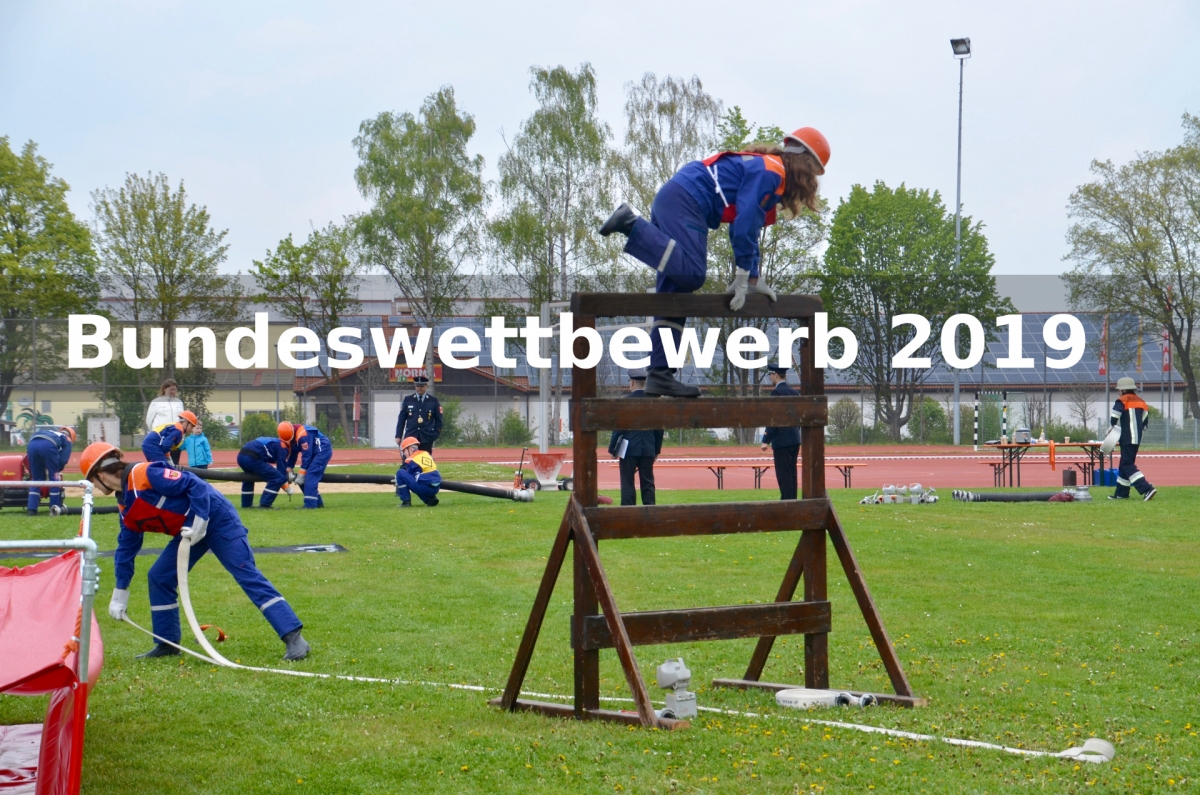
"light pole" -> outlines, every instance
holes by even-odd
[[[956,231],[955,270],[961,265],[961,174],[962,152],[962,95],[965,60],[971,56],[970,38],[951,39],[952,52],[960,65],[958,116],[957,176],[956,185],[956,210],[955,215]],[[961,441],[961,409],[960,372],[958,368],[953,368],[954,403],[953,420],[953,443],[957,446]]]

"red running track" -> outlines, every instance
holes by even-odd
[[[916,482],[938,489],[991,487],[993,483],[992,469],[986,462],[1000,460],[997,453],[952,447],[894,445],[890,446],[832,446],[827,449],[827,462],[866,464],[853,472],[853,487],[876,489],[887,483],[904,484]],[[750,446],[707,446],[703,447],[666,447],[658,459],[660,463],[726,464],[725,487],[732,489],[753,489],[753,475],[749,463],[770,463],[770,454]],[[1140,468],[1154,485],[1200,485],[1200,452],[1144,452],[1138,459]],[[489,462],[516,467],[521,454],[521,448],[435,448],[434,459],[443,462]],[[1051,472],[1046,454],[1027,454],[1021,468],[1022,486],[1062,487],[1062,469],[1070,461],[1084,461],[1082,456],[1058,456],[1058,469]],[[656,471],[657,485],[667,489],[713,489],[717,478],[706,469],[659,466]],[[333,464],[399,464],[399,452],[388,449],[358,448],[334,450]],[[598,450],[600,488],[618,489],[620,476],[605,448]],[[235,467],[237,450],[214,450],[214,467]],[[831,489],[842,487],[842,475],[831,466],[826,466],[826,482]],[[763,478],[763,487],[773,489],[778,486],[770,470]],[[571,450],[558,448],[568,456],[562,474],[571,474]],[[140,452],[126,452],[126,461],[142,461]],[[77,473],[78,453],[74,454],[68,476]],[[526,475],[533,475],[526,455]]]

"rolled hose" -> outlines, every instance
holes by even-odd
[[[82,515],[82,508],[73,506],[50,506],[50,513],[53,516],[68,515]],[[105,505],[103,506],[94,506],[92,509],[92,515],[105,514],[115,514],[119,513],[119,507],[115,505]]]
[[[520,502],[533,502],[534,492],[529,489],[498,488],[471,483],[443,480],[440,487],[443,490],[465,493]],[[371,474],[327,473],[322,477],[322,482],[331,483],[351,483],[395,486],[395,477],[391,475]],[[215,481],[250,482],[265,482],[265,479],[251,473],[227,470],[221,470],[186,468],[186,470],[206,480]]]

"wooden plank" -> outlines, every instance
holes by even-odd
[[[835,510],[831,507],[833,518],[828,533],[864,619],[897,695],[912,698],[914,694],[866,583]]]
[[[802,556],[804,567],[803,581],[805,601],[824,602],[827,598],[825,531],[803,531],[801,541]],[[828,658],[828,630],[805,633],[805,679],[807,687],[827,689],[829,681]]]
[[[503,694],[501,698],[502,706],[506,709],[511,709],[518,696],[529,666],[552,594],[566,556],[567,548],[571,538],[569,518],[571,512],[565,511],[552,547],[542,579]]]
[[[573,707],[566,704],[520,699],[513,706],[513,710],[534,712],[551,717],[570,718],[576,717]],[[637,726],[643,725],[640,716],[635,712],[594,709],[583,711],[582,720],[599,720]],[[691,724],[686,720],[679,720],[659,717],[657,721],[656,727],[668,730],[687,729]],[[498,698],[488,702],[494,706],[502,706]]]
[[[676,398],[650,398],[643,400],[630,400],[619,398],[584,398],[577,402],[572,399],[572,416],[578,419],[580,430],[594,433],[613,429],[634,430],[651,430],[685,428],[740,427],[798,427],[810,429],[813,435],[823,435],[827,419],[826,397],[704,397],[696,399]]]
[[[578,538],[585,531],[580,531],[576,522],[575,500],[573,495],[568,504],[566,513],[572,528],[572,537],[575,542],[573,553],[573,594],[574,598],[573,615],[574,620],[599,613],[599,604],[589,574],[582,541]],[[599,652],[595,650],[574,649],[574,688],[576,717],[582,718],[585,710],[599,708]]]
[[[801,539],[793,553],[775,600],[778,603],[786,603],[792,600],[803,573],[803,561],[802,557],[803,539],[803,533]],[[775,638],[771,636],[760,637],[753,653],[744,678],[748,680],[756,680],[760,678],[773,646]]]
[[[729,310],[730,296],[721,294],[574,293],[571,300],[571,311],[577,315],[588,315],[596,317],[640,317],[644,316],[716,318],[810,318],[817,312],[823,311],[822,301],[818,295],[782,295],[774,302],[759,294],[746,295],[745,305],[738,311]]]
[[[760,689],[776,692],[783,690],[800,688],[800,685],[763,682],[755,680],[735,679],[714,679],[711,684],[713,688]],[[901,696],[885,693],[875,693],[870,694],[881,702],[909,708],[928,706],[928,700],[922,697],[908,696]],[[854,696],[868,695],[866,691],[838,690]]]
[[[597,466],[596,454],[597,442],[596,429],[579,427],[581,413],[578,409],[580,400],[595,399],[597,392],[597,375],[595,367],[586,369],[577,366],[572,368],[572,397],[569,408],[571,424],[574,432],[573,448],[574,456],[573,474],[574,484],[573,488],[575,499],[584,507],[595,507],[598,503]],[[574,355],[580,359],[586,356],[587,341],[577,337],[574,346]],[[589,316],[575,318],[575,328],[595,328],[595,318]]]
[[[607,540],[702,535],[815,530],[825,529],[831,515],[829,499],[809,500],[717,503],[589,508],[582,510],[596,540]]]
[[[576,543],[576,550],[581,550],[591,576],[591,585],[604,612],[604,617],[613,639],[613,643],[630,688],[643,726],[650,727],[657,725],[657,720],[628,635],[600,559],[598,548],[578,502],[573,496],[570,505],[573,515],[572,522]],[[598,654],[598,650],[583,653]],[[586,705],[585,709],[592,709],[591,705]],[[577,701],[576,710],[580,707]]]
[[[788,635],[817,632],[828,633],[831,627],[831,613],[829,602],[789,602],[625,613],[621,616],[631,644],[635,646],[754,637]],[[614,646],[612,636],[604,619],[598,616],[583,618],[581,622],[572,621],[572,645],[578,648],[610,648]]]

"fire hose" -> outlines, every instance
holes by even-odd
[[[534,498],[534,490],[491,487],[478,484],[447,480],[442,480],[439,489],[520,502],[532,502]],[[394,475],[370,474],[327,473],[321,478],[324,483],[344,483],[371,484],[395,486],[395,479]],[[266,482],[266,479],[252,473],[224,470],[186,468],[184,470],[192,473],[205,480],[216,481],[249,482]]]

